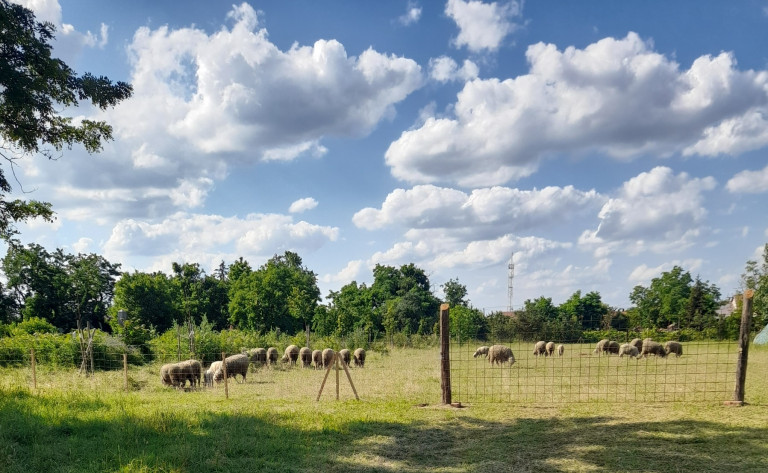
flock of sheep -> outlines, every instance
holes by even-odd
[[[674,354],[678,357],[683,354],[683,348],[681,343],[676,341],[668,341],[663,345],[648,338],[643,340],[636,338],[630,342],[621,345],[617,342],[605,339],[599,341],[593,353],[600,355],[618,354],[620,358],[626,355],[633,358],[644,358],[652,355],[663,357]],[[476,358],[480,356],[487,356],[491,365],[509,362],[510,365],[515,363],[515,359],[511,349],[503,345],[479,346],[472,357]],[[564,356],[565,346],[561,344],[557,345],[553,342],[538,341],[534,345],[533,356],[554,356],[556,352],[560,356]]]
[[[239,374],[245,382],[250,365],[258,368],[278,363],[279,354],[277,348],[271,347],[267,349],[257,348],[242,351],[243,353],[229,356],[222,361],[215,361],[202,373],[202,363],[196,360],[188,360],[176,363],[169,363],[162,366],[160,370],[162,385],[184,388],[188,380],[191,387],[199,386],[202,380],[205,386],[213,386],[214,382],[219,383],[224,380],[225,372],[227,378],[235,378]],[[317,369],[329,367],[337,354],[335,350],[329,348],[313,351],[306,347],[299,348],[295,345],[289,345],[285,350],[281,362],[296,366],[299,362],[303,368],[313,367]],[[352,352],[347,349],[338,350],[338,357],[346,366],[353,362],[356,367],[364,367],[366,356],[365,349],[359,348]]]

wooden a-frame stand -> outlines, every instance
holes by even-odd
[[[339,358],[338,353],[335,353],[331,363],[328,366],[316,400],[319,401],[331,369],[335,366],[336,370],[336,400],[339,400],[339,370],[339,364],[343,368],[356,399],[359,400],[359,398],[352,380],[347,366],[343,359]]]

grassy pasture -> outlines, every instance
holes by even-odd
[[[493,381],[536,379],[535,388],[520,384],[507,384],[521,399],[511,399],[503,392],[498,402],[469,402],[465,409],[439,407],[439,350],[393,349],[389,355],[370,353],[365,368],[350,371],[362,401],[355,401],[343,371],[340,375],[340,401],[335,401],[335,371],[331,372],[320,403],[315,400],[325,372],[295,368],[264,369],[249,373],[247,383],[229,383],[229,400],[221,387],[183,392],[160,386],[157,364],[129,370],[130,392],[124,392],[122,371],[100,372],[88,380],[71,370],[37,367],[38,390],[32,391],[30,368],[0,368],[0,472],[220,472],[229,471],[324,472],[408,472],[585,471],[606,472],[625,471],[666,472],[671,471],[768,472],[768,348],[751,347],[746,389],[748,405],[740,408],[723,407],[721,400],[662,399],[675,402],[613,399],[593,379],[617,380],[622,376],[699,376],[685,358],[698,359],[692,345],[681,359],[641,361],[592,356],[590,346],[569,346],[563,359],[530,357],[527,343],[514,348],[517,361],[512,367],[495,368],[488,374]],[[453,346],[454,367],[454,383],[461,380],[460,370],[490,370],[486,361],[472,358],[474,348]],[[712,370],[717,378],[731,376],[735,365],[735,348],[721,355],[713,347],[700,346],[701,357],[730,360],[726,375]],[[538,394],[562,385],[567,378],[570,388],[550,399]],[[590,381],[588,397],[572,389],[585,379]]]

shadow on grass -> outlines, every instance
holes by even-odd
[[[302,427],[302,416],[291,412],[235,413],[196,412],[193,416],[173,409],[152,411],[143,416],[129,415],[119,406],[106,407],[97,402],[69,403],[68,408],[79,411],[68,416],[35,397],[21,391],[0,394],[0,470],[10,472],[116,471],[221,472],[227,471],[322,472],[462,472],[633,471],[656,472],[681,471],[735,472],[768,471],[768,428],[736,428],[723,423],[700,421],[652,422],[629,422],[608,417],[543,418],[522,418],[491,422],[467,415],[448,417],[439,415],[429,421],[340,421],[328,413],[328,422]],[[365,409],[365,405],[355,405],[351,409]]]

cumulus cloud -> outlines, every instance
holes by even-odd
[[[189,141],[199,152],[210,153],[249,151],[248,155],[256,158],[291,159],[307,151],[322,149],[318,143],[324,136],[363,136],[372,130],[378,122],[393,115],[393,106],[422,85],[421,68],[412,60],[367,49],[356,57],[348,55],[343,45],[335,40],[319,40],[310,46],[293,45],[288,51],[282,51],[269,41],[266,29],[260,28],[258,15],[247,3],[234,7],[229,16],[232,26],[210,34],[192,27],[173,30],[166,26],[153,30],[144,26],[137,31],[129,48],[133,67],[132,80],[136,93],[121,130],[125,135],[142,136],[146,133],[157,134],[157,128],[180,140]]]
[[[580,245],[594,249],[599,256],[609,253],[619,248],[634,252],[650,249],[657,252],[667,251],[686,246],[701,233],[699,229],[708,213],[704,204],[704,193],[715,188],[716,182],[713,177],[693,178],[684,172],[676,175],[669,167],[656,167],[650,171],[642,173],[624,183],[616,196],[605,203],[599,213],[600,222],[596,231],[587,231],[580,237]]]
[[[451,81],[467,81],[477,78],[479,70],[476,64],[469,60],[465,60],[461,68],[459,68],[457,63],[451,58],[446,56],[430,59],[429,66],[430,77],[434,80],[445,83]]]
[[[313,209],[318,206],[318,202],[313,198],[310,197],[297,200],[292,203],[289,208],[289,213],[301,213],[305,211]]]
[[[62,10],[58,0],[11,0],[33,11],[37,20],[52,23],[56,28],[55,38],[53,42],[56,56],[61,58],[68,62],[78,55],[84,47],[95,47],[104,48],[108,42],[108,25],[101,23],[98,34],[90,31],[82,32],[77,30],[73,25],[62,22]]]
[[[760,170],[754,171],[747,170],[740,172],[734,176],[727,182],[726,187],[731,193],[760,193],[768,191],[768,166]]]
[[[476,189],[468,194],[459,190],[428,185],[420,185],[408,190],[396,189],[387,196],[380,209],[366,208],[355,213],[353,221],[357,227],[373,230],[396,224],[414,230],[437,229],[450,229],[454,235],[470,240],[480,237],[496,237],[509,233],[517,233],[548,224],[563,222],[598,208],[606,199],[595,191],[580,191],[571,186],[526,190],[502,187]]]
[[[347,284],[360,277],[365,267],[363,260],[352,260],[336,274],[326,274],[320,277],[319,280],[324,283],[332,283],[341,286]]]
[[[471,52],[492,51],[498,49],[504,39],[518,27],[514,20],[521,16],[522,10],[521,4],[515,1],[500,3],[495,2],[487,3],[477,0],[448,0],[445,7],[445,14],[455,22],[459,29],[459,35],[452,41],[456,47],[467,47]]]
[[[699,270],[703,264],[703,259],[688,259],[686,260],[675,260],[667,262],[655,267],[649,267],[644,264],[642,264],[633,269],[628,277],[628,281],[634,284],[648,284],[653,278],[657,278],[664,272],[670,271],[674,266],[678,266],[689,272]]]
[[[453,108],[453,117],[429,117],[420,127],[404,132],[386,151],[386,160],[396,178],[415,183],[450,181],[473,187],[500,184],[533,174],[545,157],[567,150],[572,153],[598,152],[617,159],[629,159],[641,155],[667,156],[678,153],[712,156],[724,153],[734,154],[768,145],[768,124],[763,121],[768,115],[768,71],[737,70],[734,57],[728,52],[696,59],[688,70],[682,70],[676,62],[656,52],[635,33],[629,33],[624,39],[605,38],[582,49],[569,47],[562,51],[552,44],[538,43],[528,47],[526,56],[531,68],[528,74],[509,79],[477,79],[466,83]]]
[[[408,26],[414,24],[418,22],[421,16],[422,12],[422,8],[416,2],[408,1],[406,9],[406,13],[402,15],[397,19],[399,23],[404,26]]]
[[[290,216],[275,214],[251,214],[243,218],[198,214],[176,213],[156,223],[132,219],[122,220],[113,227],[110,237],[104,245],[104,252],[108,259],[121,260],[129,256],[137,258],[148,257],[158,261],[173,261],[175,257],[188,261],[211,261],[217,258],[232,260],[240,256],[249,257],[267,257],[287,250],[298,251],[314,251],[326,244],[338,240],[339,228],[317,225],[302,221],[295,222]]]

